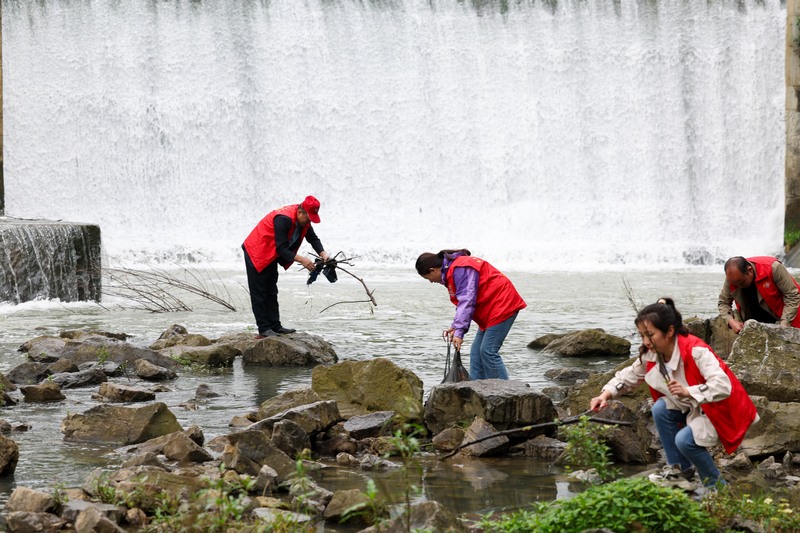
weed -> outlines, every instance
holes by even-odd
[[[787,500],[764,494],[757,495],[739,494],[729,486],[724,486],[715,494],[711,495],[703,501],[703,505],[709,514],[716,519],[719,523],[730,527],[743,521],[754,522],[757,530],[769,533],[800,531],[800,513],[795,512]]]
[[[564,457],[568,470],[576,466],[584,466],[594,468],[602,482],[618,477],[619,470],[610,467],[614,464],[610,459],[610,449],[603,439],[617,428],[613,426],[606,426],[590,423],[588,416],[582,416],[577,424],[561,427],[560,432],[566,437],[567,443]]]
[[[800,229],[792,230],[786,229],[784,233],[784,242],[787,247],[791,248],[800,241]],[[800,36],[797,38],[800,39]]]
[[[392,444],[395,452],[400,455],[403,465],[401,471],[403,479],[403,485],[404,489],[403,500],[404,507],[403,518],[406,531],[411,532],[410,522],[411,518],[411,496],[421,492],[418,487],[410,483],[410,468],[413,457],[420,451],[421,447],[420,442],[416,435],[425,435],[427,432],[425,428],[418,424],[412,424],[404,423],[400,429],[396,430],[393,436],[389,440]]]
[[[109,351],[108,351],[107,347],[103,346],[97,350],[97,354],[98,364],[104,364],[109,359],[110,355]]]
[[[365,522],[370,525],[374,524],[387,514],[387,507],[384,501],[378,499],[378,493],[376,485],[373,479],[368,479],[366,489],[364,493],[368,500],[354,505],[345,510],[339,522],[344,523],[360,517]]]
[[[512,532],[533,531],[544,533],[578,532],[603,528],[613,531],[668,531],[672,533],[704,533],[716,530],[716,521],[703,510],[700,504],[692,500],[681,491],[666,487],[661,487],[643,478],[629,478],[602,485],[594,486],[568,500],[534,504],[530,509],[516,512],[494,521],[488,516],[481,522],[485,532]]]

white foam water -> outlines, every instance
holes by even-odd
[[[307,0],[287,2],[83,2],[3,0],[6,214],[96,223],[102,227],[105,254],[114,261],[239,262],[241,241],[267,211],[314,194],[322,201],[320,234],[329,250],[344,250],[378,263],[407,263],[423,251],[465,246],[501,265],[532,269],[559,263],[590,269],[618,265],[715,264],[731,255],[778,254],[782,245],[784,196],[784,67],[785,7],[777,0],[726,2],[630,1],[476,2],[398,0],[377,2]]]

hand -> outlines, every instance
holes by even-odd
[[[597,411],[604,408],[608,405],[608,400],[610,399],[610,395],[605,391],[597,397],[592,398],[590,401],[590,409],[593,411]]]
[[[689,398],[690,396],[689,391],[680,383],[672,378],[667,385],[670,392],[673,396],[681,398]]]
[[[314,271],[315,269],[315,265],[313,261],[306,257],[302,257],[297,261],[305,268],[310,271]]]
[[[463,339],[459,337],[453,336],[452,341],[454,348],[459,352],[463,343]]]
[[[728,319],[728,326],[737,334],[741,332],[744,326],[744,324],[743,323],[738,321],[731,317],[731,318]]]
[[[326,251],[322,251],[319,255],[323,262],[327,262],[330,258]]]

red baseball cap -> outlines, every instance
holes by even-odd
[[[305,211],[308,215],[311,222],[316,223],[320,223],[320,218],[318,213],[320,206],[320,202],[313,196],[307,196],[304,200],[300,205]]]

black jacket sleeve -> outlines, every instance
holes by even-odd
[[[292,264],[295,256],[302,242],[299,238],[299,226],[295,228],[297,235],[289,235],[292,228],[291,220],[288,216],[282,215],[277,215],[274,219],[275,243],[280,265],[284,266]],[[314,231],[313,226],[310,226],[304,238],[318,254],[324,251],[322,244]]]

